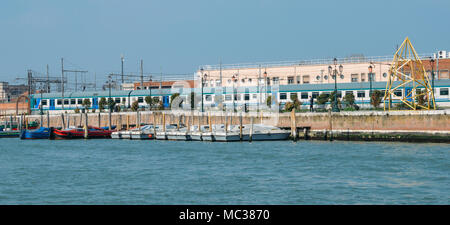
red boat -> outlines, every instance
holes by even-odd
[[[57,129],[53,129],[52,131],[52,135],[54,139],[77,139],[84,138],[84,136],[85,132],[83,128],[71,128],[62,130]],[[106,130],[101,128],[89,126],[88,129],[88,138],[111,138],[111,133],[115,131],[116,130]]]

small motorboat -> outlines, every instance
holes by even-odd
[[[49,139],[51,131],[51,128],[41,127],[35,130],[22,130],[21,134],[20,135],[20,139]]]
[[[82,128],[70,128],[62,130],[58,129],[53,129],[51,134],[51,138],[58,139],[77,139],[84,138],[85,132],[86,131]],[[111,138],[111,133],[115,131],[116,130],[106,130],[101,128],[89,126],[88,129],[88,138]]]
[[[16,130],[12,130],[7,128],[5,129],[0,127],[0,138],[15,138],[20,136],[20,132]]]

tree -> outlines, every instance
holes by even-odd
[[[108,106],[110,110],[111,108],[111,111],[115,111],[114,110],[116,103],[112,98],[108,98]]]
[[[371,100],[371,104],[374,108],[378,108],[378,107],[381,102],[381,98],[382,92],[378,90],[376,90],[372,92]]]
[[[87,113],[90,106],[91,106],[91,102],[89,98],[87,98],[83,100],[82,105],[85,109],[86,111]]]
[[[149,106],[150,111],[152,107],[152,101],[153,103],[152,99],[153,100],[151,96],[147,96],[145,97],[145,101]]]
[[[132,111],[138,111],[139,107],[139,103],[137,100],[133,102],[131,106]]]
[[[325,93],[320,94],[317,98],[317,103],[322,106],[329,101],[329,95]]]
[[[330,104],[333,104],[336,92],[334,90],[329,97],[329,100]],[[341,101],[341,100],[337,95],[337,104],[339,108],[342,108]]]
[[[74,112],[76,113],[80,113],[80,109],[78,108],[79,107],[75,108]]]
[[[426,92],[423,91],[419,89],[417,89],[416,92],[416,101],[419,105],[426,106],[427,106]],[[417,109],[421,109],[420,107]]]
[[[346,107],[353,107],[355,102],[355,95],[354,97],[353,93],[347,93],[344,97],[344,101],[346,105]]]
[[[102,97],[99,102],[99,111],[102,112],[105,108],[105,107],[107,104],[106,98],[104,97]]]
[[[269,95],[266,100],[266,103],[269,108],[271,108],[272,102],[272,97],[273,96]]]

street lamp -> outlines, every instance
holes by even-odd
[[[108,102],[109,114],[109,125],[108,130],[111,130],[111,109],[112,111],[111,106],[112,106],[111,91],[111,75],[108,76],[109,96]]]
[[[204,81],[206,80],[207,76],[206,72],[205,74],[203,74],[204,70],[203,68],[200,69],[201,73],[201,93],[202,91],[201,98],[201,112],[204,112],[204,106],[203,93]]]
[[[337,65],[337,60],[335,57],[333,61],[334,63],[334,71],[331,65],[328,68],[329,76],[331,76],[334,78],[335,82],[334,99],[332,106],[332,112],[340,112],[337,102],[337,76],[339,71],[339,75],[342,75],[343,70],[343,66],[341,65],[339,66],[339,70],[338,72]]]
[[[152,99],[151,92],[152,87],[151,89],[152,83],[152,76],[150,76],[149,83],[149,89],[150,103],[150,107],[149,105],[150,111],[152,109],[153,97]]]
[[[237,94],[236,93],[237,91],[235,89],[235,84],[238,79],[238,76],[240,75],[236,74],[232,76],[233,86],[233,112],[236,112],[235,105],[235,99]]]
[[[370,84],[370,88],[369,93],[370,103],[372,103],[372,74],[374,66],[373,65],[373,68],[371,64],[368,68],[369,72],[368,76]]]
[[[268,84],[267,75],[268,75],[266,71],[264,73],[264,78],[265,92],[264,94],[265,98],[266,103],[267,101],[267,82]]]

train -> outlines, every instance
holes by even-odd
[[[40,93],[30,95],[30,107],[33,114],[45,112],[54,113],[67,112],[71,112],[77,109],[84,109],[83,100],[88,99],[90,103],[87,107],[88,110],[99,109],[99,103],[102,97],[107,99],[110,97],[121,110],[127,110],[131,108],[133,103],[137,101],[138,108],[148,108],[145,98],[150,95],[153,99],[158,101],[158,109],[166,109],[173,108],[172,103],[176,98],[172,99],[171,96],[177,93],[178,99],[177,107],[182,108],[189,109],[193,106],[197,109],[201,109],[203,104],[204,110],[218,107],[219,105],[225,109],[244,110],[255,110],[266,105],[266,98],[270,95],[273,102],[278,102],[279,108],[283,108],[285,104],[293,99],[292,96],[296,95],[298,100],[302,102],[301,108],[308,109],[310,105],[310,98],[317,98],[321,93],[331,94],[334,90],[334,84],[291,84],[289,85],[271,85],[249,86],[225,87],[181,88],[167,88],[147,90],[122,90],[100,91],[66,92],[63,97],[62,93]],[[338,97],[341,98],[347,94],[352,93],[355,97],[355,104],[363,108],[370,107],[369,91],[381,90],[383,94],[386,87],[386,82],[356,82],[354,83],[337,83]],[[450,79],[434,81],[435,101],[438,106],[444,108],[450,108],[450,97],[449,93],[450,85]],[[400,102],[400,98],[408,92],[408,85],[402,89],[397,90],[394,94],[393,99],[393,104]],[[315,106],[317,101],[312,101]]]

